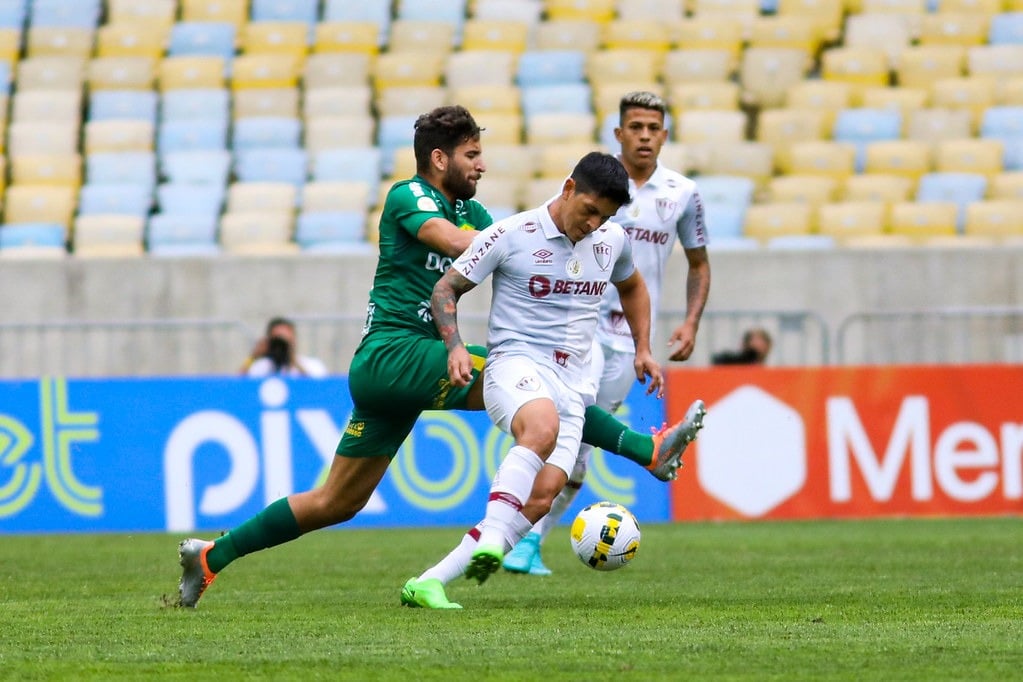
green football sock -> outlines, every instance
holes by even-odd
[[[297,521],[286,498],[281,498],[271,504],[254,516],[216,540],[214,546],[207,554],[207,562],[209,569],[215,573],[219,572],[237,558],[253,552],[278,545],[293,540],[301,535]]]
[[[586,409],[582,440],[586,443],[624,457],[645,466],[649,465],[652,460],[654,447],[652,437],[630,429],[611,414],[599,406],[593,405]]]

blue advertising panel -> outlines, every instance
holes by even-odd
[[[346,379],[253,379],[231,377],[180,379],[61,379],[0,382],[0,532],[215,531],[230,529],[280,497],[315,486],[325,475],[352,407]],[[365,510],[347,524],[354,527],[472,525],[482,517],[492,476],[512,439],[492,426],[485,412],[425,412]],[[668,488],[632,462],[597,450],[592,458],[587,482],[566,521],[583,505],[608,498],[630,507],[641,520],[655,522],[669,519]],[[637,386],[618,415],[643,433],[663,423],[664,406]]]

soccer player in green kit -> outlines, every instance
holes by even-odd
[[[315,489],[281,498],[213,542],[190,537],[179,544],[179,561],[182,567],[178,606],[194,607],[215,576],[238,557],[297,539],[301,534],[350,520],[365,506],[422,411],[434,409],[484,410],[480,376],[487,350],[481,346],[467,346],[474,363],[473,380],[468,386],[454,387],[448,378],[448,353],[431,317],[430,302],[433,287],[453,260],[469,246],[477,230],[489,227],[493,219],[480,203],[472,199],[485,168],[480,141],[480,129],[469,112],[461,106],[443,106],[421,116],[416,121],[413,147],[417,163],[417,176],[395,184],[387,194],[379,228],[379,257],[362,340],[349,367],[349,386],[354,406],[325,482]],[[677,467],[688,440],[679,424],[651,436],[631,431],[608,413],[598,408],[587,411],[583,440],[626,457],[650,469],[672,463]]]

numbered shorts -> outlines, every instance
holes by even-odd
[[[349,388],[354,404],[350,419],[336,450],[337,454],[351,457],[394,456],[410,432],[422,411],[434,409],[441,410],[465,409],[470,386],[453,388],[448,377],[447,352],[441,340],[412,335],[379,335],[364,340],[355,353],[348,376]],[[468,349],[473,359],[473,384],[478,379],[486,357],[486,348],[469,344]]]
[[[519,409],[527,403],[540,398],[547,398],[553,401],[560,417],[560,429],[555,448],[547,461],[570,475],[578,455],[587,402],[583,395],[564,384],[556,371],[525,356],[502,354],[488,359],[484,376],[484,398],[489,416],[497,427],[510,434],[512,421]]]

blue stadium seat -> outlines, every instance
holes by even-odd
[[[251,0],[250,17],[252,21],[300,21],[312,25],[316,23],[318,19],[319,0]]]
[[[235,54],[236,29],[233,24],[225,22],[200,22],[185,21],[175,23],[171,30],[168,52],[168,56],[201,55],[210,55],[223,57],[226,64],[230,64]]]
[[[361,0],[357,1],[349,0],[324,0],[322,22],[338,22],[342,21],[355,22],[375,22],[379,28],[379,45],[383,46],[388,44],[392,12],[391,0]]]
[[[358,181],[365,182],[374,187],[379,183],[382,176],[382,154],[379,148],[375,147],[357,147],[328,149],[318,152],[313,159],[312,176],[313,180],[334,181]]]
[[[563,83],[560,84],[525,86],[521,88],[521,106],[524,117],[527,119],[536,114],[553,113],[592,113],[592,94],[590,86],[585,83]]]
[[[27,15],[27,0],[0,0],[0,28],[10,28],[23,29]]]
[[[129,183],[105,184],[95,184],[86,182],[80,189],[79,194],[78,215],[110,214],[138,216],[143,219],[147,217],[152,206],[152,193],[150,189],[141,184]]]
[[[103,120],[128,119],[145,120],[155,125],[157,118],[157,110],[158,98],[155,91],[143,90],[96,90],[91,93],[89,98],[88,121]]]
[[[179,183],[200,183],[215,184],[225,188],[230,174],[231,154],[225,150],[182,150],[162,154],[160,158],[160,174],[170,182]]]
[[[361,249],[367,248],[365,233],[366,214],[358,211],[317,211],[299,213],[296,224],[295,240],[304,251],[323,251],[350,250],[354,247]]]
[[[170,152],[190,150],[212,150],[227,149],[227,121],[212,119],[193,119],[191,120],[174,120],[160,122],[157,133],[157,149],[161,156]]]
[[[713,247],[723,242],[743,239],[743,229],[747,207],[741,204],[710,201],[703,201],[704,216],[710,243]]]
[[[66,248],[66,231],[63,225],[47,223],[10,223],[0,226],[0,249],[27,247],[53,247]]]
[[[305,150],[298,148],[253,148],[236,151],[234,171],[237,180],[244,181],[289,182],[298,186],[306,182],[308,162]]]
[[[6,61],[0,61],[0,94],[7,95],[10,93],[12,78],[12,68],[10,63]]]
[[[833,137],[835,141],[849,143],[856,147],[855,172],[863,172],[865,163],[866,145],[872,142],[884,140],[896,140],[901,137],[902,123],[901,113],[894,109],[858,108],[845,108],[838,111],[833,128]]]
[[[748,206],[752,201],[755,188],[755,183],[749,178],[741,176],[723,175],[704,175],[696,178],[697,190],[703,203],[728,204],[744,207]]]
[[[165,215],[176,215],[180,214],[218,217],[222,211],[226,195],[226,186],[209,183],[192,183],[170,182],[161,184],[157,189],[157,205],[160,212]]]
[[[300,144],[302,128],[301,122],[298,118],[290,117],[248,117],[235,120],[231,145],[235,151],[259,148],[298,148]]]
[[[950,202],[958,204],[957,229],[961,234],[964,228],[966,207],[969,203],[983,200],[987,187],[987,179],[983,175],[971,173],[933,172],[921,176],[918,184],[915,198],[919,202]]]
[[[130,183],[143,185],[151,192],[156,184],[156,159],[154,152],[133,151],[131,152],[101,152],[86,155],[86,181],[91,184],[121,184]]]
[[[160,111],[161,118],[165,121],[193,119],[210,119],[221,120],[227,123],[230,117],[230,94],[228,90],[223,88],[186,88],[171,90],[164,92],[161,98]]]
[[[454,28],[454,44],[458,47],[461,43],[461,38],[467,13],[467,0],[400,0],[397,4],[396,18],[404,20],[431,21],[437,21],[451,24]]]
[[[585,71],[586,55],[582,50],[541,50],[533,51],[527,50],[519,56],[516,74],[516,82],[521,87],[575,83],[583,83],[586,79]]]
[[[1005,12],[992,15],[989,26],[988,39],[989,44],[1023,44],[1023,12]]]
[[[39,27],[45,26],[51,27],[97,28],[101,11],[101,0],[33,0],[29,8],[29,25]]]
[[[394,155],[397,150],[413,145],[414,127],[417,116],[394,115],[381,117],[378,122],[377,137],[377,145],[381,150],[382,157],[381,168],[383,174],[388,177],[394,168]]]
[[[1023,106],[1014,105],[988,107],[983,113],[980,126],[980,137],[997,139],[1001,141],[1004,147],[1003,158],[1003,169],[1010,171],[1023,170]]]
[[[217,238],[217,228],[219,216],[188,214],[155,214],[149,218],[146,239],[148,251],[155,256],[179,256],[216,255],[220,253],[220,247]]]

